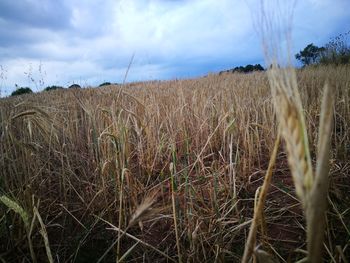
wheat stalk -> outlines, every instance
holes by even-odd
[[[41,230],[39,231],[42,236],[44,240],[45,247],[48,259],[49,262],[52,263],[54,262],[51,251],[49,241],[48,236],[45,225],[37,208],[35,207],[34,206],[33,211],[34,213],[36,217],[37,217],[41,227]]]
[[[288,161],[297,194],[304,208],[307,224],[308,261],[313,263],[320,262],[322,258],[322,248],[324,232],[324,215],[327,206],[329,159],[333,101],[332,95],[327,84],[324,92],[321,110],[318,150],[318,156],[316,173],[314,176],[312,167],[304,115],[296,85],[295,74],[293,74],[293,69],[280,69],[274,68],[268,72],[270,83],[275,102],[275,107],[282,131],[282,135],[285,141],[286,145]],[[288,93],[293,95],[288,97]]]
[[[258,202],[254,210],[254,214],[252,224],[251,224],[246,244],[243,257],[241,263],[248,263],[254,250],[257,228],[260,221],[263,213],[263,209],[267,194],[268,190],[272,177],[272,170],[275,164],[277,153],[278,148],[280,143],[280,133],[278,133],[272,153],[269,164],[264,181],[263,185],[261,188],[259,195]]]
[[[150,216],[152,210],[152,206],[156,200],[156,196],[157,192],[155,192],[145,197],[141,204],[138,206],[132,215],[127,227],[126,227],[124,231],[118,231],[118,236],[116,240],[110,245],[104,253],[99,259],[98,262],[101,262],[112,248],[117,244],[117,257],[116,262],[121,262],[123,257],[124,259],[136,245],[135,245],[127,251],[124,255],[120,255],[120,249],[119,245],[121,240],[124,235],[128,235],[127,231],[128,231],[130,227],[139,222],[145,218]],[[116,227],[115,227],[117,229],[121,229]],[[111,223],[106,222],[109,224]]]
[[[279,44],[281,40],[281,32],[285,32],[285,36],[287,41],[288,65],[291,65],[290,54],[290,28],[292,12],[285,17],[280,9],[277,15],[266,9],[266,3],[262,2],[262,12],[263,42],[266,60],[272,66],[268,71],[268,77],[274,102],[275,109],[282,133],[286,146],[288,161],[297,194],[304,209],[307,225],[307,243],[308,252],[307,261],[312,263],[321,262],[322,258],[322,250],[324,231],[324,215],[327,205],[329,162],[330,141],[332,121],[333,97],[330,92],[328,85],[325,87],[321,109],[321,114],[319,131],[318,154],[316,173],[314,174],[311,161],[311,156],[306,127],[304,113],[296,78],[295,70],[291,66],[280,68],[277,63],[281,55],[281,47]],[[276,6],[280,6],[280,1],[275,1]],[[287,25],[282,23],[287,21]]]

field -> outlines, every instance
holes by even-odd
[[[249,74],[213,74],[197,79],[132,83],[96,88],[57,90],[0,99],[0,189],[3,202],[0,206],[0,261],[5,262],[98,262],[202,262],[239,262],[243,254],[260,187],[263,182],[278,132],[278,126],[267,75],[261,72]],[[331,138],[330,178],[324,249],[324,262],[346,262],[350,255],[350,66],[321,66],[297,70],[297,78],[304,110],[313,165],[316,160],[318,127],[323,89],[326,80],[335,97],[334,122]],[[284,141],[278,148],[276,164],[272,171],[272,180],[264,207],[263,221],[258,226],[257,244],[281,262],[292,262],[305,257],[306,244],[305,221],[303,210],[297,197],[288,164]]]

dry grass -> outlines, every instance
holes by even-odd
[[[255,191],[262,183],[277,135],[277,121],[266,73],[214,75],[199,79],[127,84],[96,89],[60,90],[0,100],[0,183],[1,193],[15,198],[24,211],[33,211],[32,195],[39,201],[42,224],[33,226],[31,238],[38,261],[45,261],[48,243],[54,261],[71,262],[97,261],[105,254],[101,261],[111,262],[117,259],[132,262],[181,260],[185,262],[237,262],[241,259],[253,212]],[[330,191],[329,198],[332,203],[327,216],[324,260],[341,263],[342,258],[349,258],[349,208],[350,99],[350,66],[344,67],[311,68],[298,71],[297,78],[308,137],[310,156],[317,156],[319,117],[324,84],[327,80],[335,99],[334,125],[330,142],[332,146]],[[301,251],[306,250],[305,221],[291,181],[284,147],[280,147],[276,158],[276,166],[266,200],[263,223],[257,227],[257,241],[263,249],[283,261],[302,259],[305,255]],[[0,233],[0,258],[12,262],[31,259],[25,227],[16,213],[1,204]],[[40,229],[46,229],[45,242],[39,234]],[[311,165],[315,168],[316,160],[310,158]],[[302,190],[297,190],[299,198]],[[296,166],[303,171],[305,167]]]

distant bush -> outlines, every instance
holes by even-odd
[[[243,66],[237,67],[234,68],[234,72],[249,73],[249,72],[258,71],[264,71],[264,68],[259,64],[253,65],[249,64],[244,67]]]
[[[15,90],[15,91],[11,93],[11,96],[15,96],[25,94],[33,93],[33,91],[28,87],[21,87]]]
[[[101,87],[111,85],[111,83],[109,82],[105,82],[99,85],[99,87]]]
[[[71,89],[73,88],[74,89],[80,89],[81,87],[81,86],[77,84],[73,84],[67,88]]]
[[[225,73],[232,73],[236,72],[243,73],[247,73],[257,71],[264,71],[264,68],[259,64],[254,65],[248,64],[249,65],[236,67],[235,68],[228,70],[224,71],[220,71],[219,74]]]
[[[48,91],[60,89],[64,89],[63,88],[62,86],[58,86],[52,85],[54,86],[49,86],[44,89],[44,91]]]

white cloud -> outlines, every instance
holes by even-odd
[[[124,45],[130,49],[137,51],[143,51],[155,53],[154,55],[164,57],[181,56],[190,57],[204,56],[224,53],[233,49],[233,45],[241,43],[247,35],[252,34],[252,27],[248,7],[242,2],[222,1],[217,5],[217,1],[209,0],[204,0],[200,1],[188,1],[180,5],[168,4],[160,5],[158,1],[152,1],[147,5],[138,1],[125,1],[120,4],[122,8],[118,8],[115,16],[114,27],[116,30],[116,35]]]

